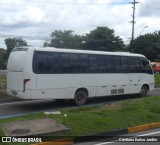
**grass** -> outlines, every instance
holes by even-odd
[[[6,89],[6,76],[4,75],[0,75],[0,90],[5,89]]]
[[[79,136],[92,134],[107,131],[112,131],[112,130],[125,128],[148,123],[156,122],[160,122],[160,96],[151,96],[153,97],[148,97],[129,100],[123,101],[122,102],[109,104],[99,105],[92,107],[81,107],[69,109],[60,109],[61,113],[60,115],[45,115],[43,112],[39,113],[22,116],[9,118],[7,119],[1,119],[0,121],[0,125],[6,123],[18,121],[23,120],[29,120],[41,118],[52,118],[66,125],[70,130],[64,133],[60,133],[56,135],[61,136]],[[4,135],[1,129],[0,132],[0,136],[4,136]],[[53,135],[52,139],[56,137]]]
[[[0,75],[0,100],[3,99],[14,99],[16,98],[8,95],[7,96],[6,89],[6,76],[4,75]]]
[[[56,119],[68,125],[69,128],[74,128],[76,129],[72,132],[71,130],[72,135],[83,135],[88,134],[105,131],[110,131],[115,129],[124,128],[131,126],[133,126],[151,122],[155,122],[160,121],[160,105],[159,107],[160,100],[160,96],[156,96],[158,97],[152,97],[136,99],[137,100],[124,101],[120,103],[108,105],[107,104],[102,106],[90,107],[86,107],[74,109],[70,109],[60,110],[62,111],[62,115],[57,116]],[[67,114],[68,118],[65,120],[63,120],[63,115],[64,114]],[[78,124],[73,124],[76,122]]]
[[[155,74],[155,82],[156,86],[160,86],[160,72],[159,74]]]

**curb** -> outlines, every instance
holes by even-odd
[[[156,128],[160,127],[160,122],[156,122],[158,123],[152,123],[138,126],[133,127],[129,127],[128,129],[128,133],[132,133],[136,132],[143,131]]]
[[[160,127],[160,122],[156,122],[158,123],[153,123],[147,124],[131,127],[124,129],[115,130],[110,132],[104,132],[90,135],[86,136],[76,137],[63,139],[59,140],[55,140],[47,142],[40,143],[36,144],[31,144],[34,145],[70,145],[75,144],[81,142],[89,142],[97,140],[106,139],[108,140],[106,141],[110,141],[115,138],[114,137],[125,134],[137,132],[143,131],[151,129],[158,128]]]
[[[71,145],[75,142],[73,142],[73,138],[65,138],[67,139],[55,140],[49,142],[45,142],[33,144],[30,145]]]

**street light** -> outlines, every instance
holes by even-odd
[[[118,41],[114,40],[113,39],[112,43],[116,43]]]
[[[149,26],[145,26],[141,31],[139,35],[141,35],[144,30],[145,29]]]
[[[86,44],[86,41],[83,41],[80,43],[85,44]]]
[[[130,42],[131,52],[133,53],[134,52],[134,48],[133,47],[135,43],[134,39],[133,41],[133,36]],[[143,28],[139,34],[139,37],[141,35],[144,30],[145,29],[149,26],[147,26],[143,27]]]

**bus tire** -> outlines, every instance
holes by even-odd
[[[87,101],[87,96],[86,92],[85,92],[81,90],[80,90],[76,92],[75,95],[74,99],[74,103],[79,106],[84,105]]]
[[[148,89],[145,85],[143,85],[139,94],[140,97],[146,97],[148,93],[149,90]]]

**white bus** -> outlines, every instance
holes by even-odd
[[[154,90],[154,75],[152,70],[147,59],[142,55],[138,54],[134,54],[122,52],[107,52],[93,51],[81,50],[61,49],[45,47],[18,47],[13,50],[10,55],[7,66],[7,90],[8,94],[24,99],[73,99],[76,105],[81,105],[85,104],[88,98],[100,96],[122,95],[125,94],[139,94],[143,96],[147,95],[148,91]]]

